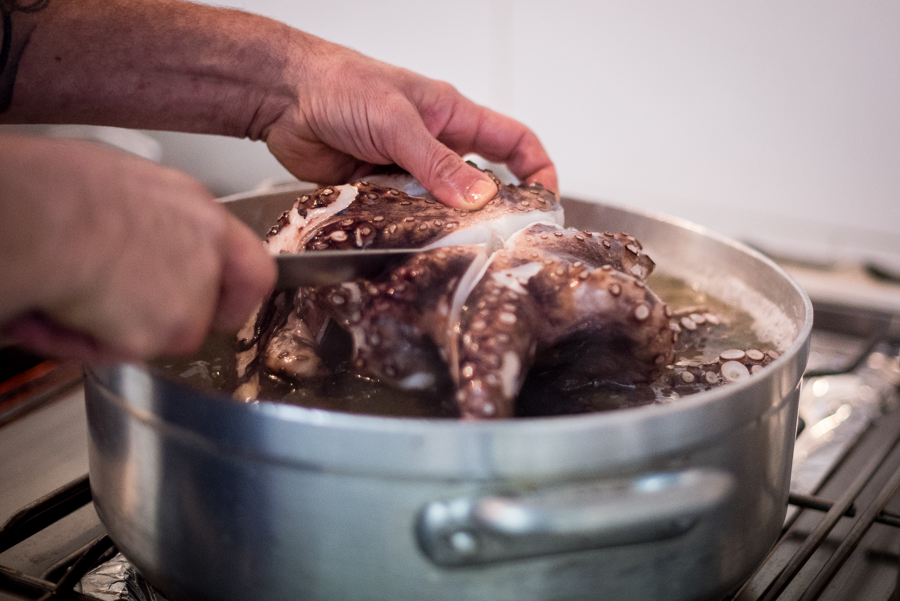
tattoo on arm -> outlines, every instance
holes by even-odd
[[[31,34],[36,24],[36,20],[31,16],[45,9],[52,0],[0,0],[0,20],[2,20],[2,30],[0,30],[0,114],[6,112],[10,107],[17,70],[22,54],[30,39]]]

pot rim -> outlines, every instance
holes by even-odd
[[[248,404],[225,395],[197,391],[145,365],[130,364],[86,369],[89,386],[101,386],[113,401],[147,424],[164,425],[169,432],[181,432],[191,440],[199,436],[215,446],[227,446],[237,453],[334,470],[384,471],[395,474],[419,471],[425,463],[429,474],[456,478],[463,472],[475,477],[513,476],[538,472],[585,471],[663,456],[708,442],[781,407],[796,390],[806,363],[813,318],[812,302],[799,284],[776,263],[758,251],[698,224],[665,214],[624,209],[604,203],[591,203],[687,230],[749,256],[786,281],[803,306],[803,320],[794,339],[775,361],[750,379],[683,397],[672,403],[649,405],[588,414],[515,418],[485,421],[352,414],[265,401]],[[207,416],[221,406],[229,425],[218,419],[207,425],[199,416]],[[234,424],[241,424],[256,435],[231,439]],[[406,458],[415,448],[430,455],[424,462]],[[596,455],[582,461],[572,457],[581,454]],[[551,455],[542,459],[530,446]],[[309,444],[291,444],[299,436]],[[472,454],[477,454],[480,466],[472,463]],[[194,406],[197,411],[185,411],[185,406]],[[166,395],[180,397],[175,402]]]
[[[632,421],[634,415],[665,415],[685,410],[689,408],[718,402],[721,398],[731,396],[734,391],[749,389],[757,378],[750,378],[742,382],[728,384],[711,390],[692,394],[673,403],[653,404],[601,412],[573,415],[510,418],[494,420],[466,421],[450,418],[429,418],[357,414],[302,407],[274,401],[251,403],[252,410],[267,413],[274,411],[282,418],[302,418],[298,421],[309,421],[322,425],[328,424],[340,427],[385,429],[385,424],[397,421],[405,423],[421,423],[425,428],[433,424],[456,424],[451,427],[465,427],[474,429],[514,427],[517,423],[532,422],[605,421]],[[775,368],[785,364],[799,353],[811,334],[813,323],[813,306],[807,293],[791,275],[771,259],[757,250],[708,228],[685,219],[660,212],[637,210],[605,202],[601,203],[568,197],[562,199],[619,209],[652,220],[669,224],[717,241],[754,258],[767,266],[789,283],[802,301],[805,313],[803,324],[793,342],[768,367]],[[253,196],[253,193],[242,193],[219,199],[224,202]],[[208,394],[242,406],[247,403],[234,400],[229,396]],[[298,191],[309,185],[301,182]],[[156,377],[166,377],[160,374]]]

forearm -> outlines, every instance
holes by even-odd
[[[7,10],[12,27],[11,42],[0,89],[11,88],[9,107],[0,113],[0,122],[41,123],[73,122],[230,135],[258,139],[297,93],[283,73],[297,67],[288,63],[316,39],[270,19],[242,12],[170,0],[51,0],[45,9],[31,13]]]
[[[490,178],[463,162],[462,155],[476,153],[489,160],[506,164],[516,176],[527,182],[539,181],[554,191],[557,187],[555,168],[535,135],[524,125],[464,98],[451,86],[369,58],[267,18],[175,0],[0,0],[4,26],[0,78],[0,122],[83,123],[228,135],[264,140],[275,157],[297,178],[320,182],[340,182],[370,173],[373,165],[397,164],[415,175],[435,197],[451,206],[473,209],[484,205],[497,191]]]

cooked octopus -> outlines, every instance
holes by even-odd
[[[456,410],[463,419],[507,418],[515,415],[515,400],[532,365],[562,360],[576,377],[627,384],[654,381],[674,359],[675,334],[670,326],[671,311],[645,284],[655,265],[630,235],[580,231],[562,226],[562,210],[554,194],[538,184],[519,186],[498,184],[498,194],[480,211],[453,210],[436,202],[410,177],[392,177],[323,188],[300,198],[269,232],[266,243],[271,252],[312,252],[323,249],[420,248],[424,251],[378,279],[275,292],[238,336],[236,399],[258,399],[265,381],[273,380],[299,387],[329,374],[319,349],[331,324],[344,329],[352,339],[352,368],[356,373],[405,390],[451,391]]]

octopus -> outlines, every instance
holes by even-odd
[[[678,356],[674,364],[667,366],[663,374],[658,378],[657,383],[681,395],[710,389],[730,383],[741,381],[757,373],[780,357],[780,353],[774,349],[762,348],[727,348],[713,358],[683,357]],[[676,334],[676,355],[681,355],[680,351],[697,343],[700,337],[721,335],[721,329],[728,327],[717,314],[706,311],[703,307],[688,307],[673,311],[670,327]]]
[[[671,309],[646,285],[655,265],[634,237],[621,233],[583,231],[563,226],[563,213],[555,194],[538,184],[505,185],[489,171],[499,190],[483,209],[471,212],[447,207],[435,201],[411,176],[376,176],[346,185],[325,187],[300,197],[270,230],[265,243],[270,252],[314,252],[318,250],[408,248],[422,249],[411,259],[375,279],[273,292],[242,330],[237,338],[235,398],[248,401],[262,398],[272,386],[303,386],[329,376],[333,367],[327,358],[328,334],[335,326],[350,336],[349,362],[355,374],[404,390],[447,392],[455,413],[465,421],[514,417],[517,397],[533,366],[565,364],[567,377],[578,381],[610,380],[622,385],[651,382],[663,376],[675,359]]]

